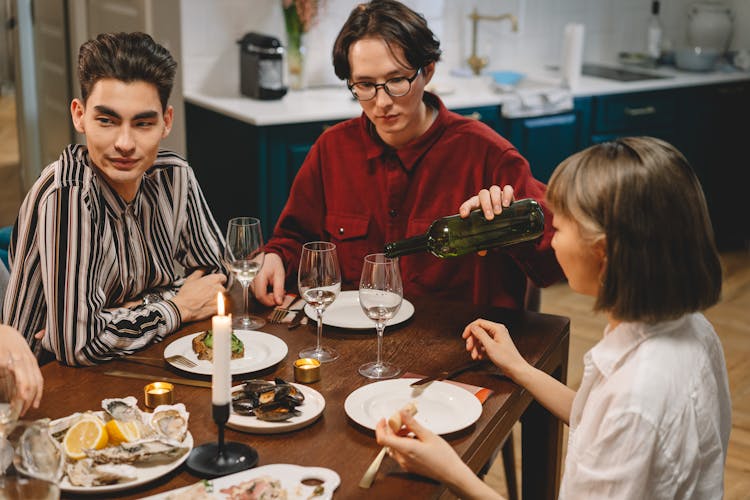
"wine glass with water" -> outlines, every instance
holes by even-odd
[[[259,328],[266,323],[264,319],[249,314],[248,305],[249,297],[248,290],[253,280],[261,268],[264,260],[262,231],[259,219],[251,217],[237,217],[229,221],[226,237],[226,245],[224,255],[225,264],[241,284],[243,291],[243,314],[233,318],[233,328],[238,329],[251,330]]]
[[[370,254],[365,257],[359,288],[359,299],[360,305],[367,316],[375,322],[377,337],[377,358],[375,362],[369,362],[359,367],[359,373],[366,377],[373,379],[386,379],[398,376],[402,372],[400,368],[388,362],[382,361],[382,351],[383,335],[386,323],[390,319],[397,313],[400,308],[403,298],[403,287],[397,258],[389,258],[382,254]]]
[[[330,347],[322,346],[321,342],[322,332],[322,316],[324,311],[338,296],[341,286],[341,276],[335,244],[329,242],[317,241],[303,244],[298,275],[298,290],[304,300],[315,309],[317,317],[317,338],[316,345],[302,350],[298,355],[302,358],[315,358],[322,362],[329,362],[339,358],[339,353]]]

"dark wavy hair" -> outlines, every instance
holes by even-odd
[[[103,33],[81,45],[78,60],[78,75],[80,83],[82,100],[86,101],[97,81],[110,78],[126,82],[143,81],[156,86],[163,110],[166,110],[168,101],[174,82],[177,64],[168,50],[158,44],[147,34],[139,32],[131,33]]]
[[[335,74],[342,80],[348,80],[351,76],[351,69],[349,61],[349,48],[357,41],[364,38],[380,38],[384,40],[395,57],[394,46],[402,49],[406,61],[399,61],[406,66],[417,70],[439,60],[441,54],[440,43],[428,26],[424,17],[401,3],[393,0],[373,0],[356,6],[340,31],[334,44],[332,55]]]
[[[704,195],[698,179],[685,157],[673,146],[661,140],[649,137],[628,137],[596,145],[573,155],[559,165],[550,179],[546,196],[552,211],[578,223],[583,237],[593,242],[604,238],[607,258],[595,309],[606,311],[619,320],[652,323],[676,318],[684,314],[705,309],[715,304],[720,296],[722,280],[721,266]]]

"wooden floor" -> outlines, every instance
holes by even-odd
[[[740,251],[721,255],[726,273],[722,301],[707,312],[707,316],[714,325],[723,343],[728,368],[733,407],[733,425],[729,447],[725,479],[726,500],[749,499],[750,485],[750,251]],[[564,283],[542,290],[542,311],[571,317],[571,334],[568,382],[571,387],[576,388],[580,385],[583,356],[601,337],[605,323],[604,316],[591,312],[593,299],[573,293]],[[20,177],[18,171],[18,153],[14,96],[0,96],[0,226],[13,224],[22,199]],[[499,491],[505,494],[505,482],[502,470],[502,460],[497,460],[486,479]],[[520,468],[520,426],[515,430],[517,463]],[[516,475],[520,480],[520,469]]]
[[[750,498],[750,251],[722,252],[722,262],[724,269],[724,284],[720,303],[706,311],[706,316],[713,324],[722,342],[727,365],[732,403],[732,426],[725,473],[725,500],[742,500]],[[577,388],[581,381],[583,355],[601,338],[606,321],[604,315],[592,313],[593,298],[582,296],[571,291],[566,284],[558,284],[542,291],[542,311],[571,317],[571,335],[569,359],[568,386]],[[497,490],[506,495],[505,482],[501,458],[492,467],[485,480]],[[516,448],[517,476],[520,480],[520,425],[514,431]]]

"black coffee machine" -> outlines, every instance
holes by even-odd
[[[284,85],[284,76],[283,57],[284,49],[279,40],[273,37],[252,32],[246,34],[238,43],[240,47],[240,70],[241,94],[255,99],[268,100],[279,99],[286,94],[287,89]]]

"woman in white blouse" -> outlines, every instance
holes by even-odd
[[[488,357],[517,383],[528,389],[541,404],[571,427],[560,498],[664,498],[722,498],[723,473],[731,424],[731,407],[725,362],[719,338],[701,311],[716,303],[721,292],[721,268],[705,201],[699,182],[684,157],[672,146],[655,138],[623,138],[588,148],[562,162],[551,178],[546,197],[554,213],[555,236],[551,244],[573,290],[596,298],[594,309],[608,313],[603,339],[584,356],[584,377],[577,393],[523,360],[503,325],[479,319],[465,327],[466,348],[474,359]],[[379,444],[390,446],[391,454],[405,469],[443,480],[461,498],[494,498],[499,497],[462,462],[447,442],[420,426],[412,417],[402,414],[404,422],[417,439],[399,437],[381,420],[376,431]],[[481,206],[488,213],[501,199],[500,189],[494,186],[464,203],[462,211]]]

